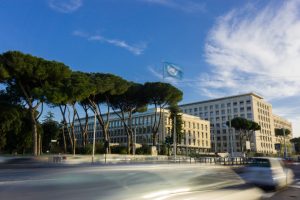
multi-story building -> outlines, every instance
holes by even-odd
[[[190,151],[201,152],[205,152],[209,151],[211,147],[210,134],[210,125],[209,121],[202,120],[198,117],[186,114],[182,114],[182,118],[183,124],[182,126],[183,136],[180,144],[178,144],[178,150],[182,152]],[[132,121],[132,126],[136,143],[141,144],[146,144],[150,146],[152,145],[152,136],[151,127],[153,126],[155,114],[154,109],[151,109],[145,112],[133,114]],[[123,123],[120,119],[116,114],[110,114],[109,132],[110,136],[110,142],[114,145],[126,145],[127,141],[127,137],[123,125]],[[172,135],[171,131],[173,126],[169,110],[164,109],[160,125],[158,129],[158,148],[165,142],[165,138]],[[88,119],[88,137],[89,143],[93,141],[94,115]],[[103,141],[103,136],[101,128],[96,120],[96,142]],[[81,138],[79,121],[77,120],[75,123],[75,131],[78,142],[80,143]],[[156,116],[159,120],[159,111]]]
[[[282,128],[286,130],[288,129],[290,132],[290,134],[286,134],[286,137],[282,136],[275,136],[274,139],[274,143],[276,144],[280,144],[278,150],[277,148],[278,152],[279,153],[283,154],[284,150],[285,152],[284,145],[285,143],[286,145],[286,149],[288,153],[291,153],[292,151],[292,145],[290,141],[293,137],[292,132],[293,134],[292,127],[292,123],[283,118],[277,115],[273,114],[274,126],[275,129],[282,129]]]
[[[250,143],[251,151],[268,154],[275,153],[274,140],[275,136],[274,129],[274,122],[272,110],[272,105],[264,100],[264,98],[254,93],[249,93],[238,95],[192,103],[180,105],[180,107],[184,113],[200,117],[200,118],[210,121],[212,146],[211,150],[215,152],[227,152],[232,153],[241,151],[241,145],[239,139],[239,133],[232,128],[226,125],[226,122],[236,117],[240,117],[257,122],[261,127],[261,131],[255,131],[252,135]]]

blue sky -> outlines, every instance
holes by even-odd
[[[275,113],[287,118],[293,122],[295,135],[300,136],[300,30],[300,0],[275,1],[257,0],[246,1],[228,0],[224,1],[216,0],[201,1],[197,0],[21,0],[0,0],[0,16],[2,20],[0,30],[0,52],[11,50],[18,50],[48,59],[60,61],[68,65],[74,70],[90,72],[104,72],[113,73],[135,82],[162,81],[162,60],[178,64],[184,72],[184,78],[180,81],[169,79],[165,80],[172,83],[184,92],[183,103],[203,100],[253,91],[260,94],[273,104],[273,109]]]

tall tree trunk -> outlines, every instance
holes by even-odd
[[[89,116],[87,112],[86,112],[85,127],[84,127],[83,142],[84,146],[86,146],[88,142],[88,120]]]
[[[65,126],[63,123],[62,130],[63,137],[64,147],[64,153],[68,152],[67,151],[67,147],[65,133]]]
[[[67,130],[69,141],[71,145],[71,149],[73,150],[73,140],[71,136],[71,134],[70,127],[68,127],[66,118],[65,113],[66,115],[67,105],[63,105],[64,106],[64,110],[62,107],[62,105],[61,105],[59,106],[63,119],[64,126]],[[70,121],[70,115],[69,117],[70,113],[68,109],[69,123]]]
[[[38,136],[37,129],[37,124],[35,115],[35,111],[30,105],[29,109],[31,116],[32,129],[33,133],[33,154],[34,156],[38,156],[38,145],[37,140]]]
[[[76,116],[77,112],[76,107],[75,109],[75,104],[72,104],[71,106],[73,110],[72,122],[70,124],[70,128],[72,136],[73,142],[73,153],[74,157],[76,153],[76,142],[77,144],[76,138],[74,126]]]

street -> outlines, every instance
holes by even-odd
[[[0,199],[21,200],[32,200],[37,199],[50,200],[71,199],[77,200],[85,199],[90,200],[108,199],[113,200],[128,199],[200,199],[236,199],[243,198],[243,200],[250,199],[258,199],[262,196],[266,199],[298,199],[294,195],[300,194],[299,165],[292,166],[297,179],[294,184],[283,190],[278,192],[270,192],[266,193],[258,188],[245,184],[243,180],[229,167],[209,165],[193,164],[116,164],[114,165],[76,166],[77,167],[57,166],[38,168],[27,168],[1,169],[0,176]]]
[[[286,188],[281,191],[279,191],[275,194],[270,199],[274,200],[278,200],[287,199],[285,200],[291,199],[296,200],[300,200],[300,163],[297,163],[293,164],[288,166],[288,167],[293,170],[295,177],[294,183],[290,185]]]
[[[0,189],[1,199],[25,200],[40,199],[48,200],[71,199],[165,199],[174,198],[179,195],[205,196],[215,198],[225,195],[229,198],[233,197],[232,191],[235,191],[234,195],[240,195],[247,191],[256,191],[253,197],[260,194],[260,191],[254,188],[243,185],[243,180],[228,167],[194,165],[186,164],[166,164],[162,165],[150,164],[140,164],[138,165],[118,165],[87,167],[65,167],[22,169],[2,169],[0,173]]]

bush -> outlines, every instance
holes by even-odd
[[[143,143],[142,147],[136,149],[136,150],[135,154],[140,155],[146,154],[150,154],[151,153],[150,150],[149,146],[144,144]]]
[[[95,153],[98,154],[104,154],[105,153],[104,144],[103,142],[98,142],[100,143],[96,143],[95,146]]]
[[[123,146],[112,146],[111,149],[111,153],[118,154],[127,154],[127,148]]]

